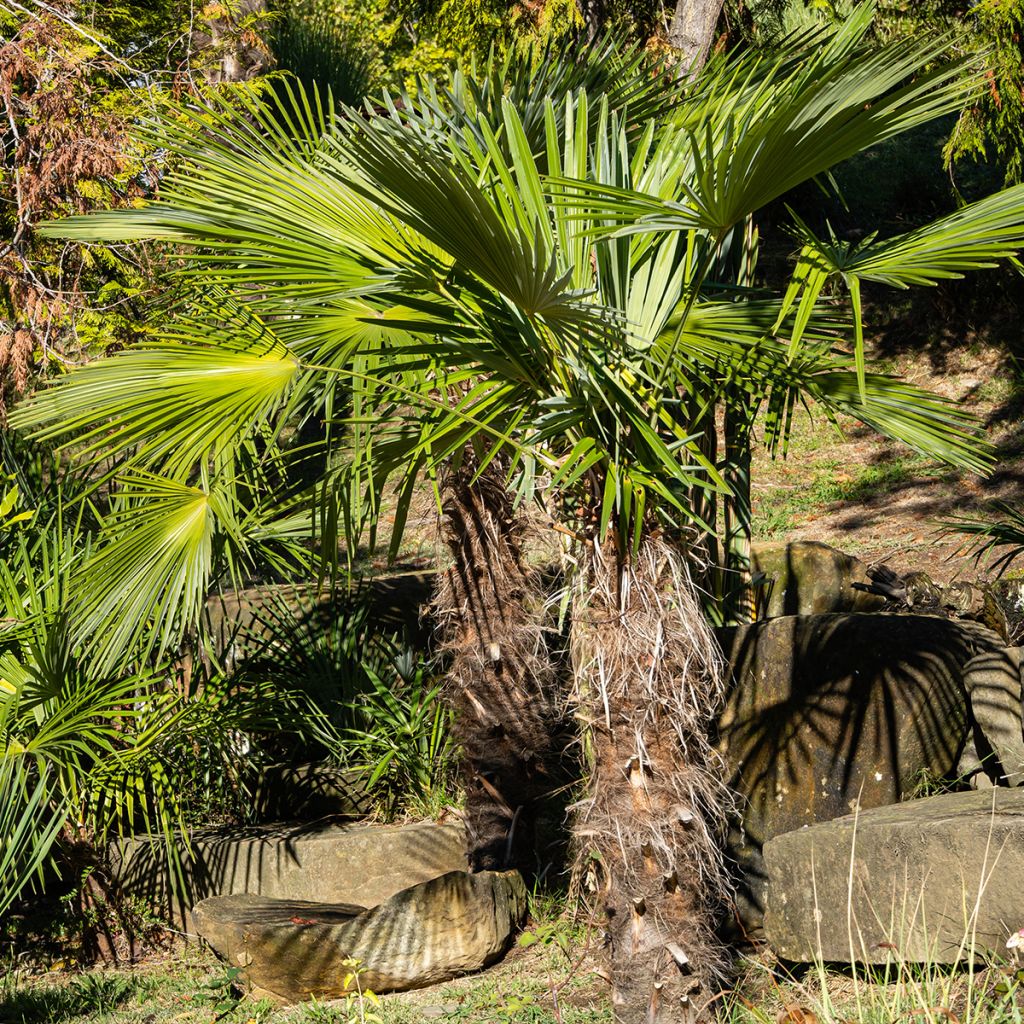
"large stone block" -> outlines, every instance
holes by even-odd
[[[848,814],[857,805],[864,809],[896,803],[913,793],[922,780],[954,775],[969,733],[964,668],[976,655],[1004,651],[999,637],[979,625],[926,616],[837,614],[783,617],[717,632],[733,674],[727,705],[719,722],[719,748],[726,762],[731,787],[741,796],[742,818],[731,831],[730,846],[741,870],[739,909],[747,930],[757,927],[765,903],[765,877],[761,849],[766,840],[802,826]]]
[[[1002,789],[947,794],[866,811],[778,836],[763,847],[768,876],[768,909],[765,919],[765,934],[777,955],[796,961],[852,961],[881,963],[895,956],[908,962],[950,963],[991,952],[1004,952],[1008,935],[1024,926],[1024,789]]]
[[[879,596],[854,589],[853,582],[870,584],[865,565],[860,560],[824,543],[809,541],[796,541],[787,543],[757,543],[752,547],[751,562],[753,572],[762,574],[765,579],[762,594],[765,606],[760,617],[770,617],[848,612],[868,612],[880,610],[885,601]]]
[[[253,795],[253,812],[251,820],[261,823],[278,822],[310,822],[332,817],[364,818],[371,814],[373,803],[365,788],[366,774],[348,770],[326,761],[292,764],[284,763],[268,765],[261,771]]]
[[[364,600],[370,603],[376,621],[385,629],[406,630],[415,639],[425,642],[426,632],[420,616],[421,609],[429,603],[433,590],[435,573],[431,571],[415,571],[365,578],[355,582],[352,591],[342,586],[335,589],[319,588],[314,584],[276,584],[229,592],[209,600],[204,612],[204,626],[220,651],[234,645],[237,659],[244,660],[248,644],[269,632],[268,623],[294,620],[307,626],[327,622],[352,600]]]
[[[360,985],[376,992],[398,991],[436,983],[489,965],[503,954],[526,911],[526,889],[518,872],[468,874],[457,870],[405,890],[365,913],[355,907],[242,895],[209,898],[194,909],[199,933],[229,964],[243,968],[246,982],[259,994],[268,994],[288,1002],[311,998],[336,998],[345,994],[346,960],[357,960],[361,968]]]
[[[193,834],[191,850],[184,858],[184,886],[173,892],[166,850],[160,837],[140,836],[126,842],[115,852],[116,877],[123,889],[164,910],[174,924],[192,930],[189,908],[207,897],[245,893],[279,899],[376,906],[405,888],[466,867],[464,830],[461,825],[424,823],[392,826],[320,823],[300,826],[230,827],[200,830]]]

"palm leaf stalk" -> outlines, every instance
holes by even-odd
[[[63,223],[52,230],[77,238],[158,237],[196,247],[181,274],[226,289],[246,310],[254,338],[241,346],[221,317],[184,319],[175,340],[86,367],[25,405],[18,422],[53,437],[72,429],[98,452],[116,453],[133,473],[165,474],[181,486],[235,487],[236,454],[256,431],[275,439],[294,418],[321,415],[345,435],[342,457],[316,492],[328,538],[336,524],[354,544],[378,515],[385,486],[397,487],[399,532],[418,478],[462,465],[470,489],[494,472],[523,498],[545,493],[574,538],[571,642],[577,710],[592,761],[592,785],[576,821],[577,845],[608,931],[616,1015],[623,1022],[700,1018],[716,983],[721,954],[712,936],[727,890],[718,851],[728,799],[707,740],[725,683],[685,556],[709,523],[692,500],[695,491],[727,492],[721,471],[702,446],[702,429],[724,393],[744,396],[743,409],[767,409],[769,443],[783,448],[795,401],[816,401],[832,414],[843,412],[957,465],[982,469],[988,460],[974,423],[944,400],[866,370],[856,329],[849,355],[840,344],[850,333],[800,291],[761,302],[711,279],[727,237],[766,202],[855,152],[959,107],[976,86],[947,64],[926,72],[942,45],[914,42],[868,52],[859,45],[868,22],[860,15],[838,33],[772,61],[753,57],[708,69],[676,113],[636,131],[584,93],[545,103],[543,142],[531,137],[512,102],[499,102],[500,116],[447,126],[394,109],[360,122],[328,122],[314,105],[254,111],[245,119],[208,107],[190,131],[179,118],[161,138],[189,163],[147,208]],[[272,514],[242,523],[227,504],[211,510],[213,528],[237,538],[281,528]],[[971,269],[986,238],[920,258]],[[1017,247],[1009,213],[995,228],[1004,255]],[[156,568],[132,586],[159,592],[171,574]],[[521,715],[523,699],[506,680],[508,706]],[[154,388],[135,387],[143,361]],[[185,349],[197,362],[176,377]],[[479,563],[487,534],[464,561]],[[482,497],[500,515],[504,498]],[[475,658],[489,658],[480,632]],[[125,545],[125,566],[140,557]]]

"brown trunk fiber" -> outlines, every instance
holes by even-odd
[[[433,607],[444,647],[451,659],[447,676],[449,697],[456,714],[454,729],[462,750],[462,775],[465,788],[469,864],[474,871],[516,867],[529,873],[534,867],[534,820],[538,805],[551,788],[549,771],[555,752],[555,664],[547,645],[544,626],[545,595],[536,574],[524,564],[521,548],[525,522],[515,510],[501,471],[493,464],[473,483],[474,464],[468,458],[460,468],[449,470],[442,482],[443,532],[455,563],[440,579]]]
[[[706,63],[714,37],[714,33],[724,0],[677,0],[675,11],[669,28],[668,43],[679,52],[682,70],[694,78]]]
[[[728,886],[720,852],[728,795],[707,736],[724,693],[721,655],[704,617],[683,556],[661,540],[645,539],[637,556],[623,566],[611,545],[592,551],[586,579],[579,590],[572,628],[572,654],[581,714],[588,729],[592,775],[589,796],[576,823],[577,856],[587,875],[592,898],[606,919],[616,1020],[624,1024],[657,1024],[700,1020],[719,983],[724,953],[715,936],[716,917],[726,904]]]

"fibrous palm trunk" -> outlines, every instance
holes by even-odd
[[[450,664],[447,675],[449,699],[456,714],[454,729],[462,750],[462,777],[466,794],[466,819],[469,861],[473,871],[516,867],[528,872],[535,866],[534,818],[539,805],[551,787],[550,769],[555,753],[555,663],[549,651],[545,631],[545,596],[537,575],[524,561],[521,545],[526,523],[515,509],[502,472],[493,462],[474,480],[475,461],[469,454],[460,467],[447,470],[442,482],[443,533],[455,562],[439,579],[433,610]]]
[[[577,855],[589,878],[592,896],[606,920],[616,1021],[627,1024],[699,1020],[720,979],[724,953],[715,936],[715,922],[729,892],[720,849],[728,797],[709,739],[709,731],[724,694],[721,654],[703,615],[683,554],[662,540],[648,537],[629,561],[621,559],[612,545],[592,549],[574,608],[571,645],[581,715],[589,735],[591,771],[590,794],[576,823]]]

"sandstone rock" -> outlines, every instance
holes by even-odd
[[[502,955],[526,911],[526,889],[518,873],[454,871],[397,893],[376,908],[358,914],[358,908],[244,895],[217,897],[202,901],[194,912],[200,934],[230,965],[242,967],[248,985],[289,1002],[315,997],[327,1000],[345,995],[346,959],[357,959],[362,970],[359,985],[379,993],[427,986],[488,965]]]
[[[320,623],[327,623],[337,618],[340,609],[351,603],[353,594],[347,587],[329,588],[310,584],[272,584],[224,593],[209,600],[203,612],[203,632],[211,639],[213,650],[233,668],[265,652],[267,638],[279,630],[273,627],[278,621],[301,623],[303,628],[315,630]],[[420,618],[420,610],[430,602],[436,574],[433,570],[394,573],[352,581],[370,605],[374,619],[387,631],[404,632],[419,648],[427,645],[431,626]],[[175,668],[187,682],[193,673],[192,655],[186,654],[179,659]]]
[[[163,909],[173,923],[191,932],[190,907],[209,896],[247,893],[271,898],[354,904],[372,908],[405,888],[466,867],[464,831],[460,825],[415,824],[390,826],[320,823],[300,826],[230,827],[200,830],[193,834],[191,854],[184,859],[184,890],[172,896],[171,873],[161,837],[137,836],[112,851],[115,875],[123,890]]]
[[[1024,642],[1024,579],[1016,578],[1003,578],[988,584],[986,588],[991,595],[1002,617],[1002,624],[1010,643],[1015,645]]]
[[[1019,647],[985,652],[975,657],[964,668],[964,679],[974,723],[974,743],[968,746],[958,770],[960,775],[980,777],[979,769],[984,765],[992,781],[1012,786],[1024,785],[1024,731],[1022,699],[1022,652]]]
[[[253,820],[259,822],[308,822],[330,817],[365,818],[372,806],[363,786],[364,776],[326,762],[310,762],[298,764],[269,764],[261,773],[253,795]]]
[[[910,962],[951,963],[991,951],[1005,955],[1006,938],[1024,924],[1024,790],[1018,788],[942,795],[866,811],[775,837],[763,848],[768,874],[768,909],[764,932],[777,955],[792,960],[884,962],[892,956]]]
[[[806,541],[788,543],[759,543],[752,546],[751,563],[754,573],[762,573],[767,578],[763,592],[767,601],[760,618],[788,615],[804,615],[847,612],[865,612],[878,611],[884,603],[882,598],[856,590],[852,586],[852,582],[869,583],[866,566],[858,559],[823,543]]]
[[[1003,651],[998,637],[977,624],[924,616],[855,614],[788,617],[717,631],[733,671],[732,687],[719,724],[719,748],[726,762],[730,784],[742,799],[742,820],[731,830],[730,847],[742,873],[738,905],[745,928],[756,931],[764,905],[765,878],[761,847],[774,836],[849,813],[856,805],[867,808],[893,804],[913,793],[923,778],[953,776],[969,730],[962,670],[976,655]]]

